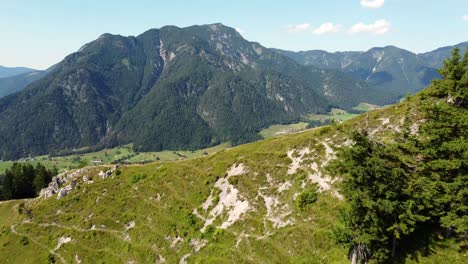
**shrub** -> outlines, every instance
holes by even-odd
[[[29,241],[27,237],[23,236],[22,236],[20,240],[21,245],[25,246],[29,244]]]
[[[54,254],[50,253],[48,256],[48,263],[55,264],[56,262]]]
[[[212,237],[214,241],[219,241],[220,237],[224,234],[224,229],[219,228],[215,228],[217,229],[213,232],[213,236]]]
[[[145,179],[148,176],[145,174],[137,174],[132,176],[132,180],[131,180],[134,184],[140,181],[141,180]]]
[[[238,183],[239,178],[237,177],[230,177],[228,180],[228,182],[232,185],[236,186]]]
[[[303,192],[297,197],[296,204],[298,208],[298,209],[303,210],[309,205],[314,203],[318,198],[318,195],[317,188],[312,188],[307,190],[306,190]]]

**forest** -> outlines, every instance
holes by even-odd
[[[17,163],[12,164],[11,168],[6,170],[5,175],[0,175],[1,184],[0,187],[0,200],[9,200],[16,199],[33,198],[40,194],[41,189],[47,186],[51,181],[53,176],[58,174],[57,167],[50,170],[39,163],[35,166],[28,163]]]

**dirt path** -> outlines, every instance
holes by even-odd
[[[38,224],[39,226],[44,227],[58,227],[64,229],[72,230],[78,232],[89,232],[96,231],[114,233],[121,233],[121,231],[114,230],[108,229],[97,228],[85,229],[78,228],[74,227],[64,226],[59,224],[53,223],[41,223],[43,224]]]
[[[66,263],[65,259],[58,253],[53,250],[49,248],[45,245],[30,237],[29,235],[21,233],[16,231],[15,226],[16,225],[12,225],[10,228],[12,233],[18,236],[22,236],[26,237],[31,241],[36,244],[40,247],[46,250],[50,253],[58,257],[62,263]]]

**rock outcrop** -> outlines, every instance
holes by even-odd
[[[73,171],[64,172],[58,175],[53,177],[47,188],[42,189],[40,193],[39,198],[49,198],[57,194],[57,199],[63,198],[71,192],[76,186],[80,181],[89,184],[93,183],[89,175],[91,167],[87,167]],[[103,179],[105,179],[112,175],[118,168],[118,165],[113,165],[112,168],[106,171],[100,171],[99,176]]]

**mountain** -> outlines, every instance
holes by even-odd
[[[31,83],[44,77],[47,73],[47,71],[33,71],[25,73],[8,77],[0,78],[0,98],[20,91],[27,87]]]
[[[24,67],[10,67],[0,66],[0,78],[3,78],[21,74],[37,71],[37,70],[32,69]]]
[[[4,263],[39,263],[43,262],[82,263],[104,262],[109,263],[348,263],[349,249],[335,243],[336,227],[342,209],[349,203],[342,195],[341,184],[343,175],[333,175],[325,167],[336,159],[337,151],[353,144],[348,135],[353,131],[367,129],[374,140],[386,142],[399,138],[400,132],[411,131],[413,136],[418,135],[420,125],[428,121],[422,119],[423,103],[438,105],[425,94],[412,97],[400,104],[377,110],[340,124],[243,145],[201,158],[183,161],[116,167],[105,166],[91,167],[63,173],[52,182],[39,198],[0,203],[0,254]],[[424,234],[410,241],[401,240],[397,248],[397,263],[466,263],[466,244],[453,238],[443,239],[443,231],[433,231],[434,237]],[[365,206],[372,208],[381,208],[389,204],[378,201]],[[382,192],[376,188],[368,192]],[[414,204],[408,211],[416,211]],[[395,181],[401,174],[395,173]],[[394,197],[393,192],[386,197]],[[442,166],[437,162],[436,169]],[[386,209],[380,209],[383,215]]]
[[[463,42],[453,46],[450,46],[442,47],[430,52],[418,54],[418,56],[427,66],[435,68],[441,68],[443,65],[443,61],[448,58],[450,57],[452,50],[456,47],[463,51],[467,48],[468,48],[468,40],[467,42]]]
[[[22,91],[0,99],[0,158],[7,159],[59,152],[65,150],[88,150],[133,143],[137,151],[172,149],[196,149],[228,141],[238,144],[259,138],[257,131],[271,124],[293,122],[308,113],[326,112],[330,107],[350,108],[362,102],[381,104],[392,102],[390,96],[345,73],[301,65],[286,56],[265,48],[257,43],[247,41],[234,29],[218,24],[181,28],[170,26],[150,30],[136,37],[105,34],[82,47],[79,51],[68,56],[51,70],[44,78],[32,83]]]
[[[319,68],[332,69],[336,69],[348,73],[377,88],[392,93],[395,99],[403,97],[408,93],[414,93],[429,85],[432,79],[440,77],[437,71],[442,65],[443,61],[450,56],[450,54],[454,47],[464,48],[468,46],[468,41],[454,46],[441,48],[434,51],[421,54],[416,54],[406,50],[391,46],[380,48],[373,48],[364,52],[340,52],[330,53],[325,51],[319,50],[302,51],[296,52],[281,50],[274,50],[287,56],[304,65],[311,65]]]

